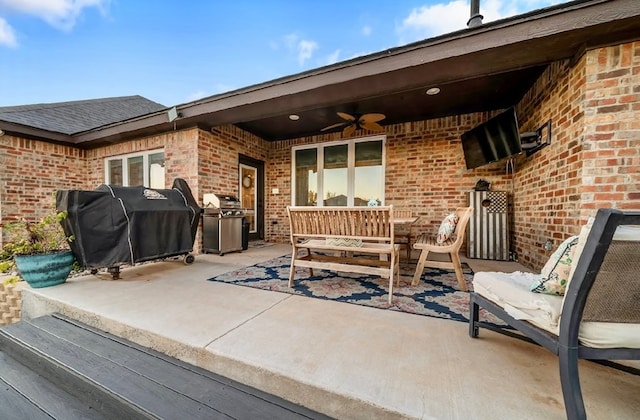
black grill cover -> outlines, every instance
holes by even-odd
[[[139,262],[179,255],[186,255],[192,251],[200,219],[201,209],[196,203],[186,182],[179,178],[174,181],[172,189],[153,189],[142,187],[127,187],[102,185],[94,191],[70,190],[57,191],[56,206],[58,211],[67,211],[67,218],[62,222],[65,233],[74,237],[70,245],[77,260],[84,268],[95,268],[116,266],[121,263],[133,264]]]

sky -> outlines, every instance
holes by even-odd
[[[174,106],[210,96],[291,75],[465,28],[470,15],[469,0],[196,0],[0,0],[0,106],[47,103],[135,95],[140,95],[166,106]],[[480,5],[484,23],[565,2],[561,0],[481,0]]]

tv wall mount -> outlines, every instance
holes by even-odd
[[[545,147],[551,143],[551,119],[550,119],[535,131],[521,133],[520,136],[522,150],[526,152],[526,156],[528,157],[539,150]]]

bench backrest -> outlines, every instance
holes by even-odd
[[[577,340],[580,321],[591,321],[617,323],[640,323],[640,212],[624,212],[613,209],[599,209],[584,248],[578,260],[576,269],[567,288],[564,300],[560,336],[569,337],[573,341]]]
[[[336,206],[326,207],[294,206],[288,206],[287,211],[290,223],[290,233],[292,243],[299,238],[313,237],[320,238],[338,238],[345,237],[369,241],[373,240],[394,243],[393,206],[357,207],[341,207]]]

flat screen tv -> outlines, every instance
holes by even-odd
[[[467,169],[472,169],[513,156],[522,152],[520,137],[515,109],[512,107],[461,135],[462,145]]]

